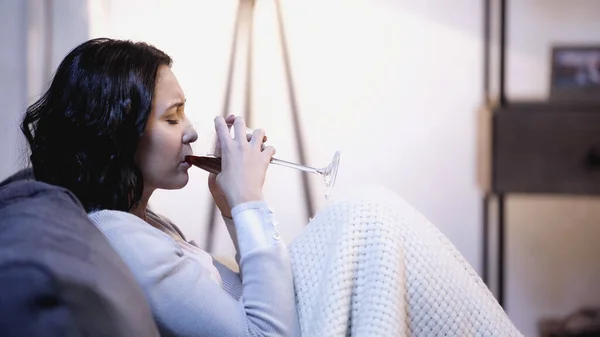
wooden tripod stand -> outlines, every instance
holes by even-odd
[[[245,57],[246,70],[244,97],[244,117],[249,125],[251,125],[253,116],[252,105],[252,87],[253,35],[255,0],[240,0],[237,11],[232,42],[222,114],[224,118],[230,114],[233,82],[238,58]],[[304,144],[300,122],[299,113],[290,62],[280,1],[274,0],[276,9],[281,50],[292,118],[299,164],[306,165]],[[213,240],[215,224],[218,210],[213,200],[211,199],[205,245],[206,251],[211,252]],[[314,213],[314,208],[311,190],[308,179],[308,173],[302,171],[301,175],[304,200],[306,211],[306,218],[312,217]],[[239,51],[245,44],[247,53],[243,55]]]

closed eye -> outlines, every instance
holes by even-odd
[[[176,125],[180,122],[178,120],[170,119],[168,119],[167,122],[171,125]]]

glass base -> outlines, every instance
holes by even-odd
[[[340,153],[338,150],[334,155],[334,156],[330,164],[325,169],[322,173],[326,188],[325,195],[325,199],[329,199],[332,190],[335,184],[337,176],[339,166],[340,158]]]

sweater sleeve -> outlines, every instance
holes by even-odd
[[[236,251],[235,259],[238,265],[240,264],[241,253],[240,246],[246,250],[255,247],[264,247],[274,240],[279,241],[280,235],[277,229],[278,225],[272,213],[264,201],[242,203],[231,210],[232,218],[223,216],[225,224]],[[237,227],[241,227],[239,236]],[[286,245],[282,242],[281,245]]]
[[[236,228],[238,232],[242,289],[240,298],[236,299],[210,278],[210,272],[196,260],[183,253],[182,248],[167,235],[144,223],[133,226],[123,223],[126,219],[104,218],[97,215],[91,217],[115,249],[126,262],[141,285],[149,301],[158,325],[164,335],[185,337],[204,336],[299,336],[290,260],[285,244],[271,235],[269,240],[266,230],[270,221],[260,204],[234,214],[234,221],[240,222]],[[242,239],[246,235],[254,235],[258,238]],[[260,228],[264,229],[262,235],[258,235]]]

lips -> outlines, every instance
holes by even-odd
[[[180,163],[188,163],[187,159],[185,158],[192,155],[192,153],[185,153],[183,156],[183,157]]]

